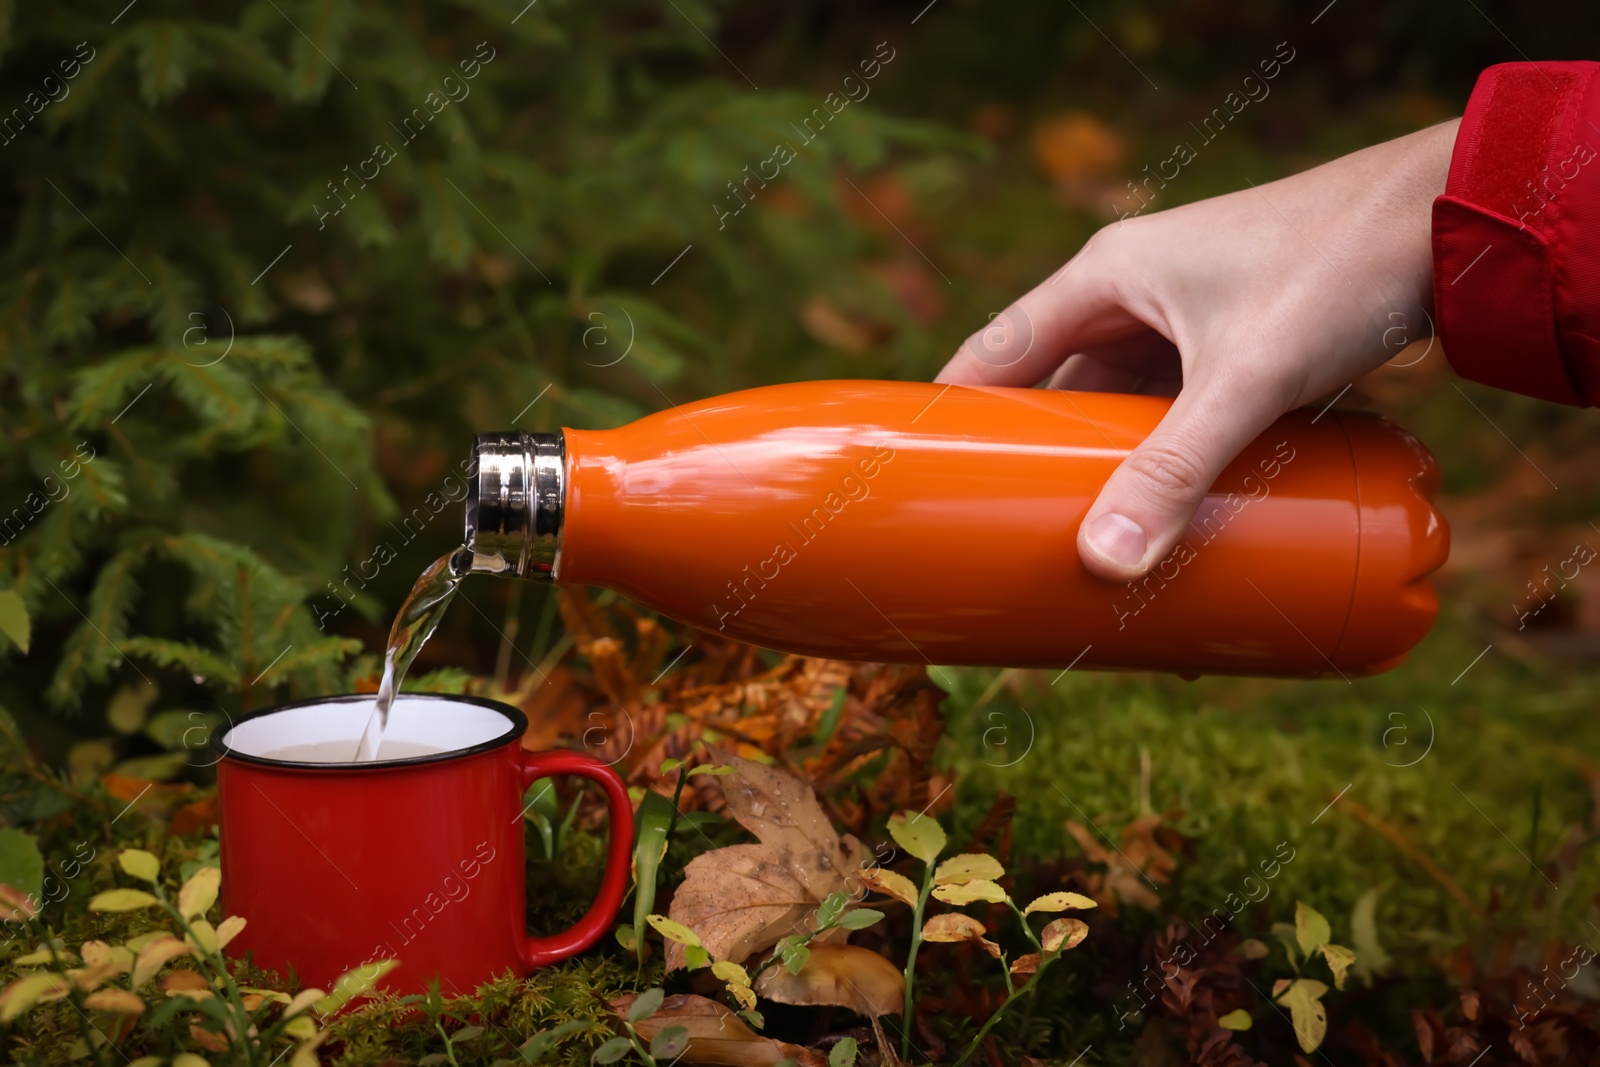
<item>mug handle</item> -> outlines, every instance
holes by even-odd
[[[562,750],[535,752],[518,749],[516,756],[524,792],[537,779],[560,775],[572,775],[593,781],[605,790],[609,815],[609,840],[606,863],[598,893],[592,905],[578,922],[560,933],[545,937],[527,936],[522,955],[523,966],[530,970],[567,958],[588,948],[601,938],[616,916],[625,893],[630,872],[633,831],[632,804],[623,781],[610,766],[588,755]],[[524,905],[518,901],[516,906],[520,914]]]

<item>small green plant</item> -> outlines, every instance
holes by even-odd
[[[811,942],[835,929],[860,930],[875,924],[884,917],[882,912],[866,908],[849,908],[851,897],[843,891],[829,895],[816,909],[811,930],[788,935],[778,941],[770,955],[750,971],[737,962],[712,959],[694,930],[665,916],[650,914],[646,920],[663,938],[684,946],[685,965],[691,970],[707,967],[723,983],[730,998],[739,1005],[738,1015],[757,1030],[762,1028],[765,1020],[756,1009],[755,983],[768,971],[780,965],[792,975],[798,975],[809,963]]]
[[[66,766],[74,780],[87,781],[107,772],[150,781],[170,781],[196,768],[210,765],[205,748],[214,729],[228,720],[222,712],[180,707],[158,707],[161,690],[153,681],[137,680],[123,683],[106,702],[103,731],[84,730],[85,737],[73,744],[66,754]],[[153,744],[162,751],[148,754],[132,754]]]
[[[462,1060],[481,1061],[487,1052],[500,1042],[515,1048],[524,1063],[537,1062],[563,1038],[587,1027],[587,1022],[577,1019],[537,1033],[517,1047],[500,1027],[480,1025],[487,1019],[466,997],[446,1001],[436,978],[431,984],[426,994],[396,998],[395,1005],[419,1004],[423,1014],[422,1027],[442,1041],[442,1051],[429,1052],[415,1059],[416,1067],[461,1067]],[[508,1064],[515,1061],[501,1057],[495,1063]],[[459,1024],[452,1030],[445,1026],[448,1020]]]
[[[1335,988],[1342,990],[1349,970],[1356,960],[1355,951],[1331,942],[1331,926],[1323,915],[1303,902],[1297,902],[1294,924],[1275,923],[1272,930],[1283,944],[1290,964],[1298,977],[1280,979],[1273,985],[1272,996],[1276,1002],[1289,1010],[1298,1042],[1306,1053],[1315,1052],[1327,1034],[1327,1013],[1321,999],[1329,990],[1323,981],[1298,975],[1320,954],[1332,974]]]
[[[581,798],[575,797],[564,814],[560,810],[554,780],[546,778],[533,781],[526,795],[525,817],[532,823],[539,834],[544,853],[544,859],[551,862],[559,855],[562,841],[572,826],[580,806]]]
[[[645,790],[635,817],[636,835],[633,864],[634,896],[633,923],[619,926],[615,933],[618,943],[627,951],[634,953],[637,962],[642,968],[647,948],[640,934],[655,904],[658,873],[673,834],[680,822],[695,824],[718,817],[705,812],[683,813],[679,806],[688,777],[698,774],[723,775],[734,771],[729,765],[703,764],[690,767],[683,759],[667,759],[660,765],[661,774],[677,772],[675,790],[670,800],[653,790]]]
[[[656,1067],[658,1060],[675,1060],[688,1048],[689,1030],[681,1025],[670,1026],[656,1033],[647,1044],[635,1027],[653,1016],[661,1007],[665,996],[664,990],[658,987],[646,991],[633,1000],[621,1022],[626,1034],[612,1038],[600,1046],[592,1056],[592,1063],[603,1065],[617,1062],[633,1051],[647,1067]]]
[[[760,1062],[774,1062],[774,1067],[794,1067],[795,1059],[764,1059],[787,1050],[798,1055],[804,1051],[754,1034],[767,1024],[757,1007],[757,989],[783,1003],[819,1003],[795,998],[792,990],[762,984],[762,977],[776,969],[796,977],[812,962],[811,942],[837,929],[864,929],[883,919],[883,913],[862,906],[852,910],[850,893],[836,893],[828,895],[811,915],[810,930],[782,938],[767,957],[751,970],[732,960],[714,960],[695,931],[665,915],[648,915],[645,922],[666,940],[683,946],[683,964],[691,971],[708,967],[738,1009],[721,1020],[714,1013],[728,1013],[728,1008],[703,997],[676,997],[673,1001],[698,1001],[698,1006],[674,1003],[662,1012],[662,990],[652,989],[628,1001],[612,1001],[621,1016],[623,1033],[602,1045],[595,1055],[596,1064],[611,1064],[633,1050],[647,1064],[681,1055],[692,1041],[717,1041],[740,1046],[733,1056],[761,1056]],[[829,1055],[829,1067],[851,1067],[856,1061],[856,1041],[846,1037]],[[872,1016],[872,1026],[889,1065],[895,1062],[876,1017],[880,1011],[852,1001],[849,1005]],[[635,1025],[653,1020],[659,1012],[648,1046]],[[839,974],[837,961],[826,969],[829,983]],[[676,1022],[676,1018],[697,1026],[695,1032]],[[843,944],[846,952],[872,953]],[[757,1062],[753,1058],[711,1062]],[[837,999],[820,1003],[847,1003]]]
[[[773,953],[756,968],[755,975],[758,978],[780,963],[791,975],[798,975],[809,962],[811,952],[809,946],[811,942],[834,929],[855,930],[865,929],[879,922],[884,916],[882,912],[866,908],[847,909],[852,900],[847,893],[837,892],[824,899],[815,912],[812,929],[804,933],[788,935],[778,942]]]
[[[0,992],[0,1022],[11,1022],[36,1006],[66,998],[75,1007],[81,1036],[74,1055],[92,1057],[97,1067],[113,1067],[105,1053],[108,1045],[124,1056],[118,1043],[130,1035],[142,1016],[146,1029],[160,1029],[183,1015],[191,1017],[189,1034],[197,1045],[242,1067],[267,1067],[292,1050],[289,1067],[316,1067],[316,1050],[328,1036],[311,1015],[332,1013],[370,990],[398,961],[382,960],[340,977],[331,993],[309,988],[293,996],[281,991],[239,985],[221,952],[246,926],[243,917],[229,916],[214,925],[206,918],[219,896],[221,872],[216,866],[201,866],[181,884],[175,899],[164,889],[158,857],[141,849],[123,849],[117,857],[121,870],[150,889],[116,888],[99,893],[88,902],[89,911],[121,913],[159,908],[177,929],[146,932],[115,946],[91,939],[72,952],[40,918],[35,902],[8,886],[0,886],[0,905],[41,939],[39,949],[12,962],[19,967],[40,967],[24,974]],[[152,989],[160,972],[180,960],[191,961],[192,968],[173,968],[160,983],[163,1000]],[[160,1057],[142,1057],[133,1067],[154,1067]],[[110,1020],[101,1027],[92,1022],[91,1012]]]
[[[1095,900],[1070,890],[1047,893],[1021,909],[998,883],[1005,869],[993,856],[976,853],[960,854],[934,865],[948,844],[945,832],[936,820],[925,814],[898,813],[889,819],[889,834],[901,848],[922,862],[925,871],[920,888],[904,876],[881,868],[869,868],[862,877],[868,886],[913,908],[912,939],[906,963],[901,1059],[909,1060],[915,962],[922,942],[975,942],[1000,962],[1008,998],[988,1017],[954,1065],[966,1064],[1007,1009],[1032,992],[1051,963],[1084,940],[1089,930],[1084,921],[1069,917],[1053,919],[1036,933],[1029,922],[1032,915],[1095,908]],[[961,912],[942,913],[923,920],[929,896],[956,908],[976,902],[1003,903],[1011,909],[1034,950],[1009,961],[999,945],[988,939],[984,924]],[[1015,985],[1014,978],[1027,976],[1022,986]]]

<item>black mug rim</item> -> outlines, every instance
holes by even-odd
[[[459,704],[471,704],[493,710],[509,720],[511,728],[496,737],[467,747],[399,759],[374,761],[319,762],[315,763],[275,759],[242,752],[229,746],[225,740],[227,734],[252,720],[303,707],[376,700],[376,693],[338,694],[283,703],[257,710],[228,723],[225,729],[214,730],[209,742],[219,761],[227,759],[264,767],[309,771],[329,771],[370,773],[456,760],[496,749],[521,738],[528,728],[528,719],[519,709],[504,702],[477,696],[419,692],[402,692],[395,698],[433,700]]]

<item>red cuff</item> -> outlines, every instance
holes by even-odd
[[[1600,403],[1600,238],[1600,64],[1590,62],[1501,64],[1483,72],[1468,103],[1455,143],[1445,195],[1435,201],[1433,213],[1434,293],[1439,334],[1450,363],[1465,378],[1542,399],[1581,406]]]

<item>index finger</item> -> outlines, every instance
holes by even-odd
[[[940,383],[972,385],[1030,386],[1044,379],[1070,355],[1086,347],[1117,340],[1150,328],[1127,308],[1119,273],[1127,268],[1095,246],[1108,243],[1102,230],[1069,262],[970,336],[934,380]]]

